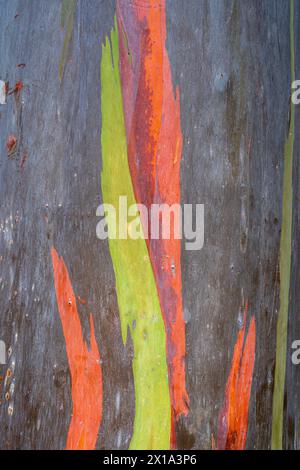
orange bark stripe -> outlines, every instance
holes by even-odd
[[[60,258],[53,247],[51,251],[57,302],[64,335],[66,343],[66,348],[70,369],[72,385],[72,390],[73,412],[68,434],[66,449],[71,450],[86,450],[95,448],[99,429],[102,417],[102,374],[100,362],[100,356],[96,341],[95,335],[94,324],[92,315],[90,315],[90,347],[89,349],[83,338],[82,329],[77,309],[76,301],[68,271],[62,257]]]
[[[254,315],[251,318],[248,333],[244,343],[246,327],[246,320],[248,308],[248,303],[245,304],[243,324],[238,334],[234,350],[230,373],[226,385],[224,406],[219,415],[218,438],[218,449],[222,449],[241,450],[245,448],[248,428],[248,416],[255,357],[255,350],[256,332]]]
[[[147,0],[142,3],[136,2],[129,6],[118,1],[117,15],[119,30],[121,80],[128,148],[128,158],[135,195],[137,202],[145,204],[150,212],[151,204],[169,204],[180,203],[180,166],[182,147],[182,137],[180,123],[180,100],[178,87],[174,95],[170,63],[165,45],[166,37],[165,0]],[[188,413],[188,398],[185,381],[185,324],[183,318],[181,283],[181,241],[175,240],[172,232],[169,240],[146,240],[154,273],[166,330],[170,393],[175,418]],[[172,440],[174,446],[174,434]]]

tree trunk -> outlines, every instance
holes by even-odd
[[[300,77],[300,10],[297,0],[185,0],[48,0],[0,0],[0,80],[4,81],[0,109],[1,160],[0,165],[0,339],[6,348],[6,364],[1,365],[0,445],[1,449],[126,449],[130,448],[225,449],[300,449],[300,365],[292,364],[292,342],[300,340],[299,149],[299,111],[290,101],[292,81]],[[204,246],[198,250],[186,250],[186,240],[164,242],[98,240],[96,207],[124,194],[149,208],[152,203],[204,204]]]

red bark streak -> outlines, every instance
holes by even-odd
[[[165,45],[166,35],[165,1],[146,0],[142,5],[133,3],[130,7],[118,1],[117,14],[119,32],[120,64],[129,163],[135,195],[138,203],[144,203],[150,212],[151,204],[169,204],[180,203],[180,164],[182,148],[182,137],[180,123],[180,100],[178,87],[174,96],[169,59]],[[175,240],[172,232],[170,240],[146,240],[155,277],[166,329],[170,390],[173,411],[172,415],[177,418],[182,414],[187,415],[189,402],[185,382],[185,324],[183,319],[181,285],[181,241]]]
[[[7,138],[6,143],[6,147],[8,155],[9,155],[13,153],[16,147],[17,142],[17,138],[13,135],[9,135]]]
[[[95,337],[94,324],[92,315],[90,315],[90,347],[88,347],[83,338],[81,325],[76,304],[76,300],[71,283],[68,272],[63,259],[59,257],[55,249],[52,247],[51,251],[57,302],[66,344],[66,348],[71,375],[72,385],[72,390],[73,412],[68,434],[66,449],[71,450],[83,450],[94,449],[96,444],[98,433],[102,418],[102,374],[100,362],[100,356]]]
[[[248,304],[245,304],[243,325],[238,335],[234,350],[231,368],[226,387],[224,406],[219,415],[218,436],[218,449],[239,450],[243,450],[246,445],[248,426],[248,416],[255,357],[255,350],[256,332],[254,315],[251,318],[248,333],[244,344]]]

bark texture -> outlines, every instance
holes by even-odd
[[[65,449],[73,408],[70,370],[56,295],[50,249],[55,248],[66,264],[75,295],[84,340],[89,344],[91,335],[90,313],[94,318],[95,335],[100,353],[103,385],[103,412],[96,449],[128,449],[134,431],[135,391],[132,363],[134,350],[130,334],[123,345],[114,270],[108,244],[96,238],[96,209],[102,201],[101,178],[101,47],[114,26],[116,3],[110,0],[83,0],[64,2],[65,14],[60,0],[0,0],[0,79],[9,82],[9,93],[0,109],[0,336],[7,346],[7,365],[1,365],[0,445],[2,449]],[[280,308],[280,251],[285,143],[289,131],[291,79],[290,6],[294,7],[295,76],[300,79],[300,8],[287,0],[166,0],[166,43],[174,89],[180,88],[180,117],[183,147],[181,161],[181,203],[205,203],[205,243],[201,251],[185,251],[183,240],[181,253],[182,297],[186,334],[186,386],[190,401],[188,414],[175,421],[175,440],[178,449],[210,449],[220,433],[220,419],[237,339],[243,324],[243,308],[248,304],[245,339],[250,329],[251,315],[255,317],[256,334],[254,367],[249,408],[246,447],[250,449],[270,449],[272,441],[273,389],[277,344],[277,321]],[[291,363],[292,342],[300,338],[300,281],[299,194],[300,188],[299,143],[299,109],[295,107],[292,180],[292,242],[282,436],[282,448],[300,449],[300,367]],[[134,2],[143,6],[148,0]]]

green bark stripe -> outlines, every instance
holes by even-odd
[[[65,33],[62,51],[61,54],[59,66],[59,77],[60,83],[62,80],[69,46],[73,33],[74,17],[77,4],[77,0],[63,0],[61,6],[61,27],[65,29]]]
[[[170,438],[171,412],[166,355],[166,340],[165,329],[153,272],[145,240],[113,239],[109,237],[109,247],[115,274],[117,295],[120,315],[123,340],[125,344],[128,328],[131,334],[134,348],[133,370],[135,390],[135,414],[133,435],[130,446],[131,449],[169,449]],[[119,67],[119,49],[117,24],[115,20],[115,26],[102,48],[101,75],[101,94],[102,128],[101,138],[102,152],[102,168],[101,179],[103,202],[111,204],[116,208],[118,217],[119,196],[127,196],[128,206],[136,203],[128,164],[127,149]],[[108,217],[108,234],[112,233],[111,222]]]
[[[277,326],[277,340],[273,403],[272,436],[272,449],[282,449],[283,425],[284,397],[286,367],[287,345],[287,336],[289,301],[290,277],[291,266],[292,224],[292,202],[293,197],[292,178],[295,117],[295,110],[292,102],[291,107],[290,123],[288,135],[285,145],[284,156],[283,192],[282,211],[282,222],[280,246],[280,307]],[[290,0],[290,38],[291,60],[291,80],[295,81],[294,18],[294,1]]]

